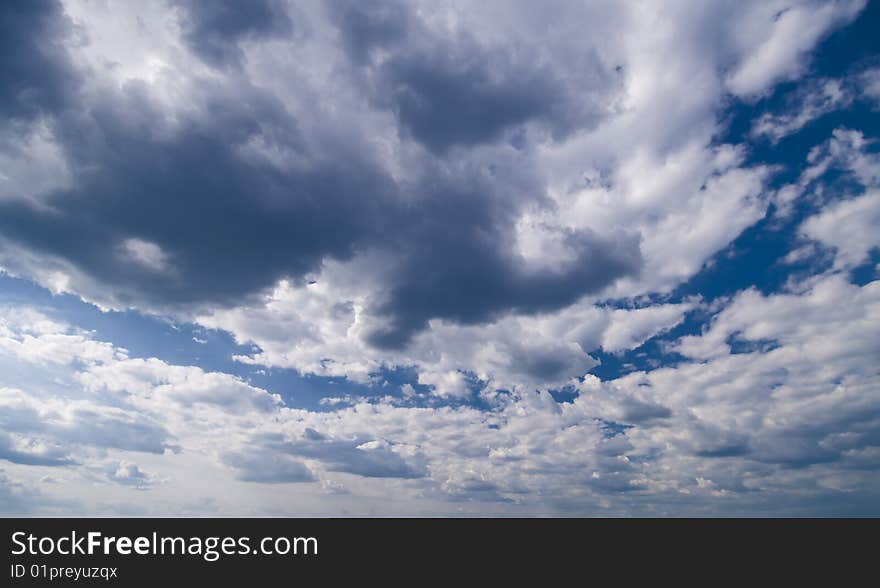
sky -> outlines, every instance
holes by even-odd
[[[8,515],[263,516],[880,516],[880,35],[880,5],[859,0],[486,1],[222,0],[29,0],[0,6],[0,513]]]

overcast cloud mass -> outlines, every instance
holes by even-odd
[[[878,7],[863,0],[638,1],[181,1],[32,0],[4,2],[0,11],[0,514],[359,515],[880,515],[880,52]]]

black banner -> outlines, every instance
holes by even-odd
[[[702,578],[708,583],[721,580],[757,581],[774,572],[785,578],[797,573],[824,574],[836,583],[870,569],[875,557],[872,538],[878,529],[877,520],[617,520],[595,519],[1,519],[5,585],[102,585],[129,586],[216,582],[220,585],[269,585],[273,580],[288,585],[317,581],[334,585],[353,578],[363,582],[436,580],[469,584],[478,578],[497,582],[534,577],[547,584],[577,577],[589,585],[598,573],[629,581],[635,577],[699,580],[706,569],[714,570],[715,577]]]

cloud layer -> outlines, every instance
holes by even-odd
[[[160,512],[242,514],[707,514],[876,513],[880,407],[877,356],[880,171],[875,142],[877,64],[861,54],[836,71],[812,71],[822,41],[865,15],[865,1],[676,2],[653,6],[623,2],[294,2],[158,1],[104,11],[83,0],[46,0],[0,8],[0,271],[88,304],[228,335],[238,346],[223,366],[173,361],[159,351],[135,354],[57,309],[19,300],[5,303],[0,314],[0,500],[10,512]],[[242,375],[288,371],[324,385],[322,402],[312,408]],[[765,252],[761,268],[742,261],[748,249]],[[361,392],[335,393],[339,381]]]

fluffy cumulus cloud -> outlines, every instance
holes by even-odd
[[[84,0],[45,0],[3,5],[0,22],[0,270],[5,281],[64,296],[45,301],[3,297],[0,317],[0,506],[5,512],[291,514],[656,514],[877,512],[880,456],[879,283],[880,169],[876,143],[877,69],[871,55],[855,55],[831,72],[817,56],[827,39],[873,15],[862,0],[721,2],[417,2],[159,1],[104,9]],[[184,338],[202,349],[185,362],[157,343],[133,350],[77,320],[94,305],[112,322],[129,316],[199,330]],[[312,407],[256,375],[287,373],[321,392]],[[209,357],[216,332],[232,341],[221,360]],[[771,250],[761,269],[743,250]],[[808,144],[777,153],[811,133]]]

